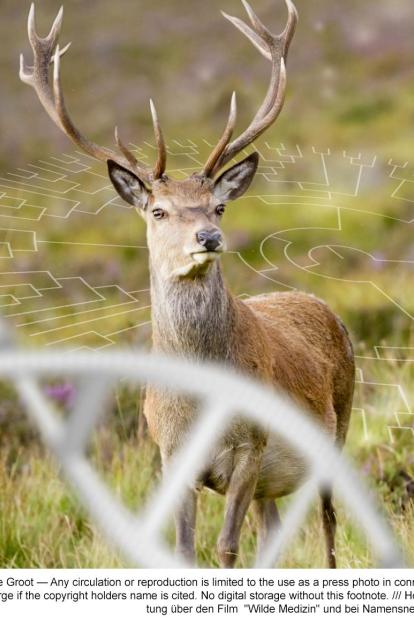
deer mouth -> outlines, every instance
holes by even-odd
[[[188,264],[174,271],[172,275],[173,278],[192,278],[204,275],[212,263],[219,258],[224,249],[213,251],[203,250],[205,251],[197,251],[189,253],[191,260]]]
[[[210,263],[217,259],[221,254],[222,250],[210,251],[204,250],[206,251],[200,251],[191,253],[191,258],[199,265],[203,265],[206,263]]]

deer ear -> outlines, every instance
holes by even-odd
[[[149,198],[150,192],[142,181],[134,174],[125,168],[111,160],[107,161],[108,171],[111,181],[119,195],[128,203],[142,210],[146,208]]]
[[[245,193],[249,187],[257,170],[259,159],[259,154],[256,151],[244,160],[230,168],[221,175],[215,183],[214,188],[214,196],[221,202],[225,202],[237,199]]]

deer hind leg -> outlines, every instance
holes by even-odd
[[[175,513],[176,543],[176,553],[187,561],[190,565],[195,565],[196,561],[195,554],[195,534],[196,520],[197,498],[197,493],[195,489],[188,488],[184,496],[180,505],[177,509]]]
[[[322,519],[326,545],[328,564],[329,568],[336,569],[335,537],[336,527],[336,513],[332,501],[332,491],[330,488],[326,488],[320,492],[321,499],[322,511]]]
[[[320,490],[323,530],[324,531],[327,555],[327,559],[329,568],[336,569],[336,564],[335,541],[336,525],[337,525],[335,508],[332,503],[332,488],[327,486]],[[329,434],[333,441],[337,441],[338,429],[338,421],[337,414],[332,404],[329,404],[325,417],[325,424]]]
[[[225,515],[224,524],[220,533],[217,546],[219,560],[221,567],[228,568],[234,567],[238,552],[241,529],[248,509],[252,501],[255,491],[261,458],[261,454],[256,450],[250,449],[237,459],[230,481],[226,497]]]
[[[255,519],[257,532],[257,548],[258,556],[261,556],[269,538],[280,525],[280,517],[274,500],[269,498],[257,499],[252,501],[252,511]]]

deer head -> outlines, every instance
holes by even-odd
[[[63,7],[59,12],[47,37],[43,39],[36,34],[34,4],[30,9],[28,21],[28,34],[34,57],[33,67],[26,66],[22,54],[20,61],[20,79],[34,88],[43,107],[57,126],[80,148],[92,157],[107,162],[110,179],[119,195],[127,202],[137,208],[147,224],[147,239],[153,265],[164,279],[182,279],[204,276],[225,249],[224,237],[220,227],[220,219],[228,202],[237,199],[246,192],[257,170],[259,155],[255,152],[217,177],[224,166],[256,140],[276,120],[283,106],[286,84],[286,57],[297,23],[297,12],[291,0],[285,0],[288,8],[288,22],[281,35],[274,35],[263,25],[246,0],[242,0],[252,25],[251,27],[238,18],[223,13],[224,17],[237,27],[271,63],[271,76],[267,94],[249,126],[235,139],[231,141],[235,127],[237,114],[236,97],[233,92],[228,120],[223,134],[207,160],[202,170],[185,180],[172,180],[165,174],[167,155],[166,147],[154,104],[150,100],[150,105],[158,154],[155,166],[151,169],[139,162],[122,141],[115,128],[116,151],[100,146],[84,137],[74,125],[66,108],[60,80],[60,61],[70,44],[60,49],[58,42],[63,16]],[[50,65],[53,65],[53,80],[50,79]]]

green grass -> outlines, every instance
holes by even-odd
[[[107,542],[79,505],[71,489],[60,476],[55,462],[36,441],[19,449],[4,446],[0,458],[0,568],[116,568],[130,565]],[[409,499],[398,479],[399,472],[407,465],[409,453],[408,441],[399,441],[401,453],[389,453],[379,442],[385,427],[384,420],[377,420],[375,429],[368,441],[364,441],[360,420],[354,416],[347,448],[348,454],[364,472],[364,478],[377,494],[389,523],[401,544],[408,563],[414,564],[414,501]],[[90,457],[99,472],[126,506],[137,511],[161,476],[158,452],[154,444],[146,438],[139,444],[135,434],[128,431],[128,426],[114,427],[113,419],[96,434]],[[285,551],[282,567],[325,567],[324,545],[318,506],[315,502],[294,541]],[[218,567],[215,544],[223,518],[224,498],[205,490],[199,500],[197,535],[197,549],[199,564],[206,567]],[[337,544],[338,566],[344,568],[361,568],[374,566],[375,562],[366,539],[350,518],[344,505],[337,502],[338,520]],[[249,567],[253,564],[256,542],[253,522],[249,514],[243,529],[238,566]],[[122,393],[117,406],[118,421],[128,419],[126,413],[133,405],[131,398]],[[166,536],[171,546],[175,538],[171,522],[166,527]],[[281,515],[288,504],[289,498],[280,500]],[[378,465],[378,454],[382,455],[382,462]]]

